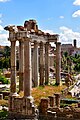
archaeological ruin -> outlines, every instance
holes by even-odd
[[[9,112],[11,115],[17,113],[28,116],[33,116],[35,115],[35,111],[36,109],[33,102],[33,98],[31,94],[32,82],[33,80],[34,82],[34,86],[36,87],[40,85],[43,85],[41,86],[48,84],[49,80],[49,47],[50,43],[54,42],[56,46],[56,84],[59,85],[60,83],[60,72],[61,60],[60,55],[61,49],[59,40],[59,36],[58,34],[54,34],[52,35],[48,33],[44,33],[44,32],[38,29],[38,26],[35,20],[28,20],[30,21],[25,21],[24,26],[14,26],[16,25],[10,26],[6,26],[5,29],[9,31],[9,36],[8,40],[10,41],[11,45],[11,83],[10,87],[9,104]],[[22,91],[24,91],[24,97],[21,98],[17,92],[16,89],[16,41],[19,41],[19,92]],[[31,55],[31,50],[33,47],[33,55]],[[39,53],[38,51],[39,48]]]
[[[73,108],[64,109],[60,108],[60,101],[61,95],[60,93],[56,93],[52,96],[50,96],[47,98],[42,98],[40,102],[39,109],[38,109],[34,103],[34,100],[31,93],[32,86],[34,83],[34,87],[48,85],[49,81],[49,69],[50,65],[49,60],[49,51],[51,43],[54,43],[56,47],[56,51],[55,53],[56,59],[55,63],[56,61],[55,73],[56,85],[60,85],[61,77],[60,70],[61,72],[61,44],[59,41],[59,35],[57,34],[53,34],[45,33],[39,29],[36,21],[34,20],[29,20],[24,22],[24,26],[14,26],[16,25],[10,26],[6,26],[4,29],[9,31],[9,36],[8,40],[10,41],[11,45],[11,81],[10,86],[9,105],[9,118],[14,119],[23,118],[21,119],[37,120],[40,115],[40,120],[59,120],[73,120],[73,116],[76,120],[77,116],[79,117],[79,112],[76,112],[77,108],[76,110],[73,110]],[[19,43],[19,91],[17,91],[16,86],[16,78],[17,74],[16,67],[16,44],[17,40]],[[24,96],[22,97],[18,94],[22,91],[24,92]],[[65,95],[67,90],[65,90],[65,94],[63,90],[63,92]],[[70,82],[69,80],[67,83],[67,85],[69,81]]]

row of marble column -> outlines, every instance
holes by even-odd
[[[31,43],[30,39],[26,38],[27,39],[19,40],[19,91],[24,91],[24,96],[30,96],[31,94],[32,80],[33,78],[35,88],[36,86],[41,85],[48,84],[49,80],[49,42],[47,42],[46,41],[45,46],[43,42],[41,42],[38,44],[36,40],[34,43],[33,54],[32,61],[31,58]],[[12,40],[10,41],[11,43],[11,85],[10,90],[11,88],[11,93],[15,93],[16,91],[16,40]],[[56,83],[59,84],[60,84],[60,70],[61,66],[60,49],[61,49],[60,47],[60,43],[57,42],[56,45]],[[45,47],[45,55],[44,52],[44,45]],[[40,56],[38,50],[38,48],[40,52]],[[40,73],[40,78],[38,76]],[[45,77],[44,75],[45,72]],[[39,78],[39,80],[37,79]]]

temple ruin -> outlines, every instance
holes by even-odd
[[[32,79],[34,82],[34,86],[36,87],[40,85],[43,85],[41,86],[48,84],[49,80],[49,46],[51,43],[55,43],[56,47],[56,84],[59,85],[60,83],[60,79],[61,59],[61,55],[60,57],[61,51],[61,44],[59,41],[59,36],[58,34],[54,34],[52,35],[48,33],[44,33],[44,32],[38,29],[38,26],[35,20],[28,20],[30,21],[25,21],[24,26],[8,26],[4,29],[9,31],[9,37],[8,39],[11,43],[11,83],[10,87],[9,104],[9,111],[10,115],[17,114],[15,113],[20,114],[26,116],[35,116],[35,112],[36,110],[35,106],[33,102],[33,98],[31,94],[32,83]],[[24,96],[22,97],[20,97],[16,90],[16,41],[19,41],[19,92],[22,91],[24,91]],[[31,55],[31,50],[33,46],[33,55]],[[38,51],[39,48],[39,53]]]

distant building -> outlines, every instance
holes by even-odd
[[[74,52],[74,46],[71,45],[73,44],[62,44],[61,47],[61,51],[62,53],[67,52],[69,56],[70,55]]]
[[[69,56],[70,55],[80,54],[80,48],[77,48],[76,43],[76,39],[73,40],[73,45],[71,44],[62,44],[61,47],[61,53],[64,54],[62,53],[67,52]]]

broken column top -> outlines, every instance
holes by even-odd
[[[36,20],[28,20],[30,21],[25,21],[24,24],[24,28],[27,28],[27,31],[35,30],[33,31],[37,32],[38,30],[38,26]]]
[[[12,36],[16,36],[17,41],[19,36],[19,38],[20,38],[24,37],[23,38],[26,36],[27,37],[31,37],[32,40],[33,36],[38,37],[39,37],[39,40],[41,36],[43,40],[44,38],[46,40],[47,38],[48,42],[57,42],[58,40],[59,35],[57,34],[53,34],[53,35],[49,33],[46,33],[39,29],[38,30],[38,26],[36,20],[30,19],[32,20],[27,20],[24,22],[24,26],[18,25],[19,26],[11,25],[7,26],[3,29],[10,31],[8,32],[15,35],[10,35]]]

